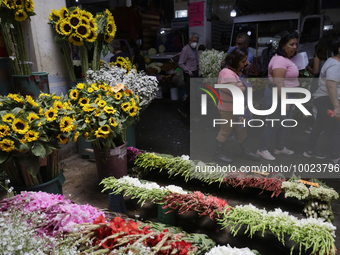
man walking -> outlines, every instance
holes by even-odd
[[[178,64],[181,69],[183,70],[185,85],[188,95],[178,110],[182,115],[182,116],[187,117],[190,113],[190,79],[199,77],[198,70],[199,62],[198,58],[197,47],[199,40],[199,35],[196,33],[192,33],[190,37],[186,46],[184,46],[181,52],[180,57]]]

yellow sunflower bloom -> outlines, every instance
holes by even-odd
[[[38,139],[39,137],[39,132],[36,132],[31,130],[29,131],[25,134],[25,140],[28,142],[32,142]]]
[[[76,142],[79,136],[79,132],[76,132],[73,139],[73,142]]]
[[[8,123],[12,123],[15,118],[16,117],[12,114],[10,113],[6,113],[8,114],[5,114],[2,118],[3,121]]]
[[[115,109],[111,106],[105,106],[103,110],[104,111],[109,114],[115,114],[117,110]]]
[[[90,124],[91,122],[91,121],[90,117],[86,116],[85,121],[85,123]]]
[[[106,32],[107,32],[109,36],[114,37],[115,37],[115,36],[117,29],[115,24],[113,20],[111,21],[107,24]]]
[[[55,101],[53,105],[53,108],[58,109],[64,109],[64,106],[62,102],[60,101]]]
[[[136,96],[138,103],[140,102],[139,97],[137,94]]]
[[[54,95],[53,94],[52,99],[59,100],[62,98],[59,96]]]
[[[104,37],[104,41],[107,43],[111,43],[111,42],[114,38],[115,37],[108,35],[110,34],[105,34]]]
[[[63,117],[60,122],[60,129],[63,133],[72,131],[73,127],[74,127],[72,118],[71,118],[67,116],[68,117]]]
[[[71,99],[73,100],[77,100],[79,95],[79,94],[78,90],[74,89],[70,91],[70,95],[69,93]]]
[[[106,139],[108,136],[108,134],[104,134],[100,132],[99,131],[98,129],[96,132],[95,130],[95,136],[98,138],[102,138]]]
[[[129,116],[133,117],[136,116],[137,113],[139,109],[137,106],[131,106],[129,110]]]
[[[36,119],[39,119],[39,116],[36,114],[32,112],[30,112],[27,118],[29,122],[31,122]]]
[[[100,84],[98,87],[99,89],[103,89],[105,91],[109,90],[108,89],[106,84]]]
[[[89,20],[93,18],[93,17],[92,13],[91,13],[87,11],[83,10],[81,13],[81,16],[84,17]]]
[[[116,100],[120,100],[122,97],[123,96],[121,92],[119,92],[114,95],[114,96]]]
[[[76,27],[76,34],[82,38],[85,39],[90,35],[91,31],[90,27],[84,24],[81,24]]]
[[[118,125],[116,120],[115,119],[111,117],[109,121],[110,121],[110,125],[114,127],[118,127],[116,126]]]
[[[84,89],[84,85],[85,87],[84,83],[79,83],[76,85],[77,89],[81,90]]]
[[[78,102],[79,105],[83,107],[88,104],[90,103],[90,99],[88,98],[83,98],[85,97],[81,98],[80,98]]]
[[[107,91],[106,94],[107,97],[112,97],[113,95],[113,93],[109,91]]]
[[[59,139],[60,144],[66,144],[68,142],[68,138],[62,134],[60,134],[56,137]]]
[[[96,41],[98,35],[93,28],[92,30],[91,28],[89,36],[85,39],[87,40],[85,41],[92,42]]]
[[[39,109],[39,114],[42,115],[44,115],[44,109],[42,108]]]
[[[97,22],[96,24],[96,20],[97,19],[93,18],[89,20],[89,25],[93,31],[97,31],[98,27]]]
[[[56,27],[55,27],[58,34],[63,35],[63,32],[62,32],[60,27],[63,22],[63,20],[61,19],[56,23]]]
[[[46,97],[51,97],[51,95],[47,93],[41,93],[39,96],[39,98]]]
[[[70,24],[67,20],[63,20],[60,25],[60,30],[62,33],[62,34],[67,36],[70,35],[71,31],[72,33],[72,28]]]
[[[130,95],[130,91],[126,90],[124,92],[124,96],[125,94],[128,98]]]
[[[90,112],[96,110],[96,107],[91,106],[88,104],[87,104],[83,106],[83,110],[86,112]]]
[[[24,8],[24,1],[22,0],[15,0],[15,2],[16,8],[20,9]]]
[[[51,20],[54,20],[54,17],[58,18],[59,20],[61,17],[59,10],[52,9],[52,13],[51,11],[49,19]]]
[[[21,103],[25,103],[25,101],[17,94],[11,94],[11,93],[7,95],[7,98],[10,98],[16,101],[17,102]]]
[[[2,2],[7,8],[11,9],[15,9],[15,5],[14,0],[3,0]]]
[[[123,103],[121,105],[121,109],[126,112],[130,110],[131,104],[128,102]]]
[[[91,93],[95,90],[91,87],[88,87],[87,91],[90,93]]]
[[[9,135],[10,127],[6,125],[0,125],[0,137],[4,137]]]
[[[46,120],[50,122],[50,121],[54,121],[57,117],[58,113],[58,109],[55,109],[51,107],[51,108],[46,111],[44,115],[45,115]]]
[[[111,12],[107,9],[106,8],[105,12],[108,16],[108,20],[112,20],[113,18],[113,16]]]
[[[82,46],[84,44],[83,39],[76,34],[71,34],[68,39],[73,45],[78,46]]]
[[[101,126],[98,130],[100,133],[105,134],[109,134],[111,130],[109,126],[107,125],[103,125],[105,126]]]
[[[0,141],[0,148],[2,151],[9,152],[13,151],[15,149],[14,142],[14,141],[7,139],[2,140],[4,141]]]
[[[34,4],[33,0],[26,0],[25,6],[27,11],[29,12],[33,12],[34,10]]]
[[[99,117],[100,113],[101,113],[100,109],[97,109],[95,113],[95,117]]]
[[[65,18],[69,17],[69,12],[67,8],[66,7],[62,7],[60,10],[60,15],[62,19],[67,19]]]
[[[86,139],[89,137],[89,133],[87,132],[86,133],[85,131],[84,136]]]
[[[39,106],[39,104],[33,100],[35,99],[32,98],[32,96],[28,95],[26,97],[28,103],[35,107]]]
[[[78,7],[76,7],[71,13],[71,15],[78,15],[79,16],[81,12],[81,9]]]
[[[28,122],[25,121],[21,119],[15,119],[12,124],[12,129],[15,133],[24,134],[28,131],[29,127],[29,126]]]
[[[72,14],[69,19],[69,22],[72,27],[72,28],[76,29],[81,23],[81,20],[79,16],[77,15]]]
[[[94,83],[90,86],[96,91],[100,89],[97,87],[97,83]]]
[[[101,100],[97,103],[99,107],[104,108],[102,107],[106,106],[107,103],[105,102],[107,101]]]

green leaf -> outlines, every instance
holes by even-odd
[[[41,163],[39,157],[36,157],[32,156],[30,157],[23,157],[19,159],[21,165],[26,168],[27,171],[34,177],[36,177],[37,173],[39,172]]]
[[[107,120],[99,120],[99,126],[104,126],[107,122]]]
[[[28,150],[29,148],[29,146],[28,145],[24,143],[20,143],[19,148],[21,150]]]
[[[16,116],[17,115],[21,112],[20,111],[24,110],[23,109],[19,107],[15,107],[12,111],[11,109],[11,113]]]
[[[32,147],[32,153],[37,156],[43,158],[46,156],[46,151],[42,143],[38,142]]]
[[[107,117],[105,113],[103,112],[101,112],[99,116],[99,119],[103,120],[107,120]]]
[[[9,154],[5,152],[2,152],[1,150],[0,155],[0,164],[4,163],[9,157]]]

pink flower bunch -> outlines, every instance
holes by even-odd
[[[131,146],[127,148],[127,158],[128,162],[133,161],[134,161],[137,155],[141,153],[142,152],[138,149]]]
[[[28,212],[36,212],[45,215],[44,220],[39,226],[38,232],[54,236],[62,231],[71,233],[73,225],[83,223],[91,223],[101,215],[104,215],[104,213],[89,205],[79,205],[72,201],[68,200],[67,201],[63,195],[56,195],[43,192],[22,192],[22,193],[14,197],[0,201],[0,211],[8,211],[9,209],[16,210],[24,210]]]

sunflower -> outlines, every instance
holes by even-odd
[[[89,92],[87,93],[91,93],[95,90],[91,87],[88,87],[87,91]]]
[[[140,102],[139,97],[137,94],[136,96],[138,103]]]
[[[3,121],[8,123],[12,123],[15,118],[16,117],[12,114],[10,113],[6,113],[8,114],[5,114],[2,118]]]
[[[93,18],[89,20],[89,25],[91,28],[92,29],[95,31],[97,31],[98,27],[97,22],[96,24],[96,20],[97,19]]]
[[[85,87],[84,83],[79,83],[76,85],[77,89],[82,90],[80,89],[84,89],[84,85]]]
[[[131,104],[128,102],[123,103],[121,105],[121,109],[126,112],[130,110]]]
[[[102,107],[106,106],[107,102],[105,100],[101,100],[97,103],[99,107],[104,108]]]
[[[63,19],[67,19],[65,18],[69,17],[69,11],[66,7],[62,7],[60,10],[60,17]]]
[[[85,105],[90,103],[90,99],[88,98],[86,98],[82,97],[84,98],[80,98],[78,102],[79,105],[83,107],[84,105],[85,107]]]
[[[123,96],[121,92],[119,92],[114,95],[114,96],[116,100],[120,100],[122,97]]]
[[[74,89],[70,91],[70,95],[69,93],[71,99],[73,100],[77,100],[79,95],[79,94],[78,90]]]
[[[101,112],[100,108],[99,110],[98,108],[95,113],[95,117],[99,117],[99,116]]]
[[[33,0],[26,0],[25,6],[27,11],[29,12],[33,12],[34,10],[34,4]]]
[[[94,29],[90,29],[90,33],[88,37],[85,39],[89,42],[94,42],[97,38],[98,34],[96,33]]]
[[[60,122],[60,129],[63,133],[72,131],[73,127],[74,127],[72,118],[71,118],[67,116],[65,117],[63,117]]]
[[[89,137],[89,133],[87,132],[86,133],[85,131],[84,136],[86,139]]]
[[[60,134],[56,137],[59,139],[60,144],[64,144],[68,142],[68,138],[62,134]]]
[[[58,109],[64,109],[64,106],[62,102],[60,101],[58,101],[56,100],[53,105],[53,108]]]
[[[104,37],[105,42],[109,44],[114,38],[114,37],[108,34],[105,34]]]
[[[51,11],[49,18],[51,21],[55,19],[53,18],[56,18],[56,20],[60,19],[60,15],[61,17],[59,10],[56,10],[52,9],[52,13]]]
[[[15,0],[16,9],[17,8],[19,9],[24,8],[24,4],[23,0]]]
[[[33,100],[32,96],[28,95],[26,97],[28,103],[35,107],[39,106],[39,104]]]
[[[86,19],[90,20],[94,17],[93,16],[90,12],[84,10],[81,12],[81,16],[86,18]]]
[[[6,125],[0,125],[0,137],[4,137],[8,135],[9,135],[10,127]]]
[[[39,114],[42,115],[44,115],[44,109],[42,108],[39,109]]]
[[[25,140],[28,142],[32,142],[38,139],[39,137],[39,132],[36,132],[31,130],[29,131],[25,134]]]
[[[63,20],[60,25],[60,30],[63,34],[64,35],[68,36],[72,31],[72,28],[70,24],[67,20]]]
[[[95,136],[98,138],[102,138],[106,139],[108,136],[108,134],[104,134],[100,132],[99,131],[98,129],[96,132],[95,130]]]
[[[2,2],[7,8],[11,9],[15,9],[15,1],[13,0],[3,0],[3,2]]]
[[[63,20],[61,19],[56,23],[56,27],[55,27],[58,34],[63,35],[63,32],[61,30],[61,25],[63,22]]]
[[[10,98],[16,101],[17,102],[21,103],[25,103],[25,101],[17,94],[11,94],[11,93],[7,95],[7,98]]]
[[[106,94],[107,97],[112,97],[113,95],[113,93],[109,91],[107,91]]]
[[[12,129],[15,133],[24,134],[28,131],[29,127],[29,126],[28,122],[23,121],[25,120],[19,119],[15,119],[12,124]]]
[[[44,115],[45,115],[46,120],[50,122],[50,121],[54,121],[57,117],[58,113],[58,109],[55,109],[51,107],[50,109],[46,111]]]
[[[135,106],[136,104],[136,102],[134,98],[133,98],[129,101],[131,102],[131,106]]]
[[[101,95],[99,94],[96,99],[95,101],[96,105],[101,99]]]
[[[105,12],[108,16],[107,21],[108,19],[108,21],[113,19],[113,16],[111,12],[107,9],[106,8]]]
[[[68,39],[73,45],[78,46],[82,46],[84,44],[83,39],[76,34],[71,34]]]
[[[125,94],[128,98],[130,95],[130,91],[126,90],[124,92],[124,96]]]
[[[91,30],[90,23],[89,19],[85,18],[87,17],[81,17],[81,24],[85,25],[89,27]]]
[[[111,130],[109,126],[110,125],[103,125],[105,126],[101,126],[98,130],[100,133],[105,134],[109,134]]]
[[[90,112],[96,110],[96,107],[90,106],[90,104],[86,104],[83,106],[83,110],[87,112]]]
[[[76,7],[71,13],[71,15],[78,15],[79,16],[81,12],[81,9],[78,7]]]
[[[91,87],[96,91],[100,89],[97,87],[97,83],[93,83],[92,85],[91,83]]]
[[[81,20],[79,16],[72,14],[69,19],[70,25],[75,29],[81,24]]]
[[[86,116],[85,121],[85,123],[90,124],[91,122],[91,121],[90,117]]]
[[[131,106],[129,110],[129,116],[133,117],[134,115],[135,117],[139,109],[137,106]]]
[[[76,142],[79,136],[79,132],[76,132],[73,139],[73,142]]]
[[[115,109],[111,106],[105,106],[103,110],[104,111],[109,114],[115,114],[117,110]]]
[[[46,97],[51,97],[51,95],[47,93],[41,93],[39,96],[39,98]]]
[[[63,105],[64,109],[71,110],[72,110],[72,109],[69,103],[68,102],[64,102]]]
[[[2,151],[9,152],[13,151],[15,149],[14,142],[14,141],[7,139],[2,140],[4,141],[0,141],[0,148]]]
[[[98,89],[104,89],[102,90],[107,91],[107,84],[103,83],[105,84],[100,84],[98,87]]]
[[[106,31],[108,35],[112,36],[110,37],[115,37],[115,36],[117,29],[115,24],[113,20],[111,21],[107,24],[107,26]]]
[[[39,116],[36,114],[32,112],[30,112],[27,118],[28,121],[31,122],[36,119],[39,119]]]
[[[54,95],[53,94],[52,99],[58,100],[61,100],[61,97],[59,96]]]
[[[116,120],[115,119],[111,117],[109,120],[111,126],[116,127],[118,125]]]
[[[90,35],[91,31],[90,27],[86,25],[82,24],[81,24],[77,26],[76,31],[77,35],[78,35],[82,38],[86,38]]]

